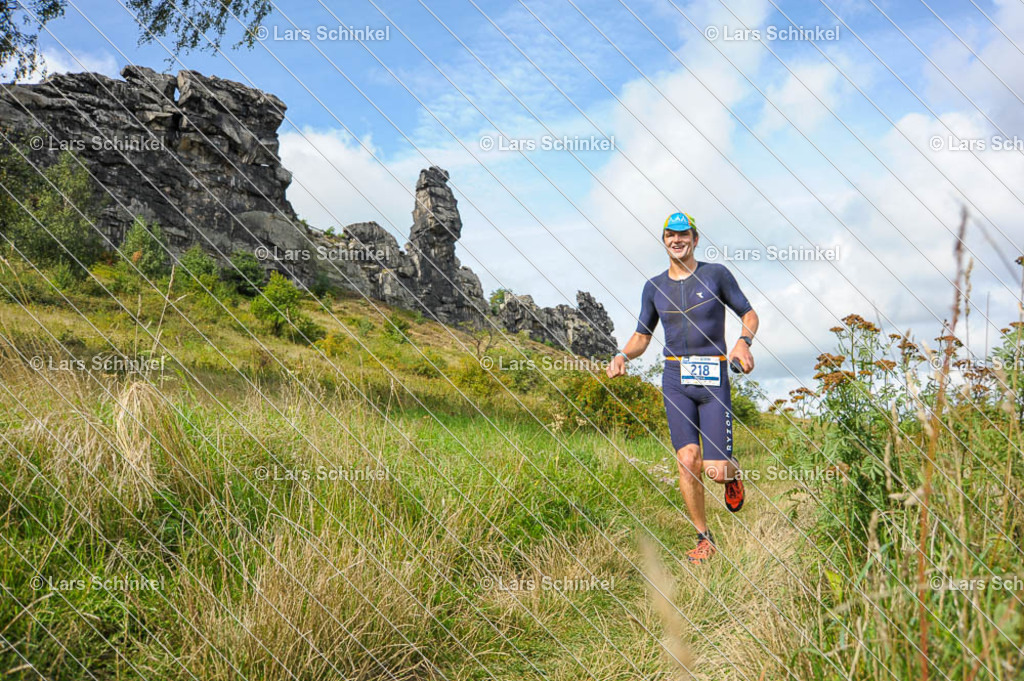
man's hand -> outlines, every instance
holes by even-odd
[[[609,379],[626,374],[626,364],[625,357],[621,354],[617,354],[611,361],[608,366],[606,372]]]
[[[742,340],[738,340],[729,355],[730,363],[734,358],[739,360],[745,374],[749,374],[754,369],[754,361],[749,347],[746,342]]]
[[[644,353],[650,343],[651,335],[647,334],[634,333],[621,351],[617,353],[610,362],[605,372],[609,378],[615,378],[626,374],[627,355],[635,359]]]

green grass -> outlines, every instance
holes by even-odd
[[[915,553],[920,506],[902,504],[899,488],[866,463],[887,455],[918,486],[927,438],[906,402],[902,430],[893,431],[866,394],[881,374],[817,394],[830,413],[761,414],[753,432],[737,428],[736,451],[751,477],[746,506],[737,517],[726,513],[712,485],[708,519],[722,550],[713,562],[696,570],[683,561],[693,543],[663,422],[650,432],[627,422],[599,385],[563,372],[544,376],[484,371],[478,357],[559,356],[558,351],[522,338],[487,338],[423,321],[422,317],[346,298],[327,301],[329,312],[307,299],[302,311],[328,332],[314,347],[279,337],[252,316],[243,297],[223,300],[237,321],[203,296],[186,295],[172,309],[157,292],[130,287],[112,300],[87,282],[70,286],[65,301],[29,270],[5,267],[0,282],[17,295],[0,302],[0,507],[3,511],[0,548],[0,669],[15,677],[59,679],[291,679],[582,679],[676,678],[680,672],[665,650],[690,660],[697,678],[888,678],[918,678],[919,602],[896,581],[917,585]],[[966,450],[952,436],[939,439],[936,465],[957,483],[936,479],[930,516],[965,534],[932,529],[925,544],[928,560],[957,577],[1020,572],[1021,512],[997,483],[1021,493],[1021,472],[1006,442],[1020,444],[1019,425],[993,401],[990,424],[956,400],[943,421],[970,443],[970,453],[1005,477],[962,476]],[[989,591],[972,609],[946,591],[927,592],[932,676],[1015,679],[1023,626],[1014,601]],[[164,370],[145,374],[38,370],[32,359],[93,361],[114,351],[132,357],[165,358]],[[803,485],[767,477],[780,460],[800,471],[844,465],[848,478]],[[660,396],[636,379],[620,395],[638,414],[660,410]],[[547,590],[544,579],[582,580],[592,576],[609,584],[595,590]],[[155,587],[92,589],[92,579],[150,579]],[[851,487],[851,479],[887,511],[876,519]],[[558,391],[572,397],[605,432],[590,426]],[[666,611],[651,594],[648,578],[672,599]],[[641,551],[643,537],[654,537],[654,557]],[[991,525],[965,499],[977,502],[998,525]]]

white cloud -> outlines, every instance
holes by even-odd
[[[98,73],[112,77],[117,77],[119,73],[118,61],[112,53],[106,51],[71,53],[59,47],[45,48],[41,51],[43,66],[35,72],[18,80],[19,83],[38,83],[47,75],[52,75],[61,73],[90,72]],[[11,77],[11,72],[5,68],[0,74],[0,81],[9,81]]]
[[[1022,47],[1024,43],[1024,5],[1017,0],[996,0],[994,9],[986,12],[991,21],[978,12],[973,22],[967,25],[942,17],[970,48],[965,47],[955,35],[931,16],[932,22],[940,36],[928,51],[942,72],[930,66],[925,68],[926,98],[939,111],[955,109],[983,111],[1007,136],[1019,132],[1024,124],[1024,75]]]
[[[373,219],[394,223],[401,242],[411,218],[413,182],[426,157],[450,171],[465,223],[459,256],[481,276],[486,290],[502,285],[532,295],[543,305],[572,302],[576,289],[591,290],[612,314],[620,344],[632,333],[642,281],[667,267],[658,228],[668,213],[681,209],[698,216],[703,247],[839,246],[839,262],[730,262],[760,314],[763,324],[756,348],[759,365],[757,376],[775,396],[809,380],[817,353],[834,350],[829,328],[851,311],[882,323],[886,331],[910,329],[924,339],[934,338],[952,299],[952,237],[963,192],[1008,233],[999,248],[1024,242],[1024,233],[1014,221],[1021,207],[1014,196],[973,159],[951,153],[930,156],[957,185],[952,188],[880,115],[848,121],[896,174],[895,180],[765,49],[756,43],[719,45],[746,73],[775,83],[766,92],[839,165],[839,173],[808,146],[777,142],[799,138],[786,121],[761,118],[766,106],[754,89],[676,13],[685,69],[672,59],[648,81],[635,73],[614,90],[628,111],[607,96],[583,107],[616,141],[620,154],[580,156],[599,177],[596,182],[567,154],[530,155],[584,215],[517,154],[479,151],[478,135],[493,132],[483,120],[457,112],[471,106],[442,87],[428,103],[442,119],[468,131],[462,138],[470,150],[423,127],[413,135],[422,152],[409,149],[384,160],[399,182],[346,135],[323,131],[307,133],[312,142],[370,194],[384,215],[380,216],[307,143],[292,133],[281,138],[284,163],[330,210],[325,210],[294,186],[289,194],[300,213],[319,226]],[[989,298],[997,327],[1015,304],[1000,280],[1008,276],[993,250],[973,227],[968,239],[978,258],[974,273],[974,302]],[[578,112],[546,104],[522,62],[506,54],[497,61],[512,90],[533,100],[544,122],[554,130],[592,130]],[[805,59],[791,68],[837,113],[866,111],[861,98],[827,62]],[[485,72],[469,79],[469,90],[507,134],[537,137],[544,129],[527,115],[519,115]],[[810,187],[813,195],[781,168],[723,107],[723,101],[755,129],[777,133],[769,143]],[[1024,164],[1019,156],[989,154],[983,158],[1010,187],[1024,187]],[[940,125],[922,115],[909,114],[897,124],[922,150]],[[719,6],[699,3],[682,8],[697,25],[738,23]],[[878,67],[833,56],[861,87],[873,87]],[[958,131],[984,130],[983,119],[968,112],[951,112],[945,120]],[[749,27],[767,21],[768,3],[753,1],[736,11]],[[971,341],[983,344],[984,330],[977,308],[972,318]],[[785,215],[781,215],[719,153],[725,153]],[[738,335],[737,323],[729,321],[729,335]],[[478,164],[483,159],[497,179]]]
[[[791,66],[792,73],[787,72],[782,83],[768,87],[765,91],[767,98],[774,106],[765,101],[761,120],[758,130],[759,134],[769,134],[790,125],[786,118],[806,133],[813,129],[824,119],[832,117],[828,109],[835,111],[839,100],[841,75],[831,64],[823,61],[815,64],[807,63]]]

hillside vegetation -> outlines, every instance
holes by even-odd
[[[851,314],[834,327],[836,348],[818,358],[816,382],[759,414],[746,396],[737,414],[736,449],[746,471],[748,503],[735,517],[725,512],[718,486],[709,495],[710,522],[721,548],[714,561],[697,569],[684,560],[694,540],[680,495],[659,390],[638,375],[611,382],[557,349],[492,331],[455,329],[339,291],[300,291],[280,275],[266,280],[243,252],[225,270],[198,249],[171,263],[158,226],[139,221],[117,253],[83,241],[74,252],[40,236],[25,241],[29,223],[75,225],[65,206],[40,192],[27,212],[7,207],[0,274],[0,538],[0,669],[14,678],[80,679],[647,679],[1022,678],[1022,569],[1021,320],[1009,324],[991,358],[968,358],[955,336],[964,301],[958,297],[934,348]]]

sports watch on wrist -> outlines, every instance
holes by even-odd
[[[740,340],[742,340],[746,342],[748,346],[752,346],[753,340],[750,336],[745,335],[740,337]]]

